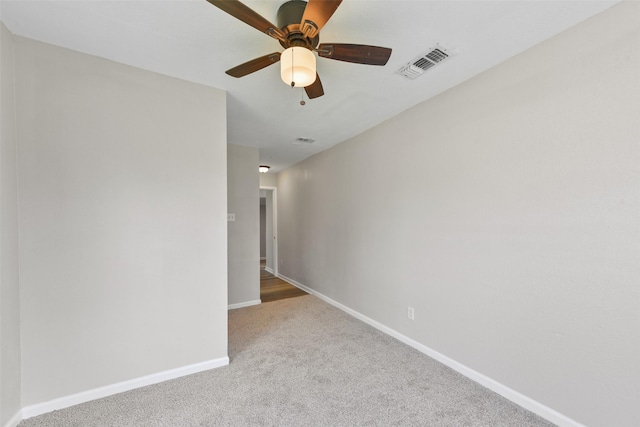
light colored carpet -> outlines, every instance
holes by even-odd
[[[59,426],[288,426],[549,426],[549,423],[417,351],[357,320],[313,296],[309,295],[229,311],[229,350],[231,361],[229,366],[150,386],[25,420],[19,427]]]

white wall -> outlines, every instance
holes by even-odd
[[[277,187],[277,174],[273,173],[260,173],[259,176],[259,183],[260,187]]]
[[[4,426],[20,410],[20,332],[18,254],[18,224],[16,151],[17,139],[15,123],[14,92],[14,45],[13,36],[0,21],[0,198],[0,425]]]
[[[279,174],[278,185],[279,256],[281,273],[587,426],[640,426],[640,285],[640,2],[624,2],[434,99],[417,106],[355,138],[319,154]],[[415,307],[415,322],[407,319],[407,306]]]
[[[26,406],[138,377],[227,357],[226,216],[226,126],[225,93],[215,89],[174,79],[16,36],[16,84],[19,145],[20,268],[22,363],[22,406]]]
[[[228,301],[229,305],[260,302],[259,266],[259,179],[258,175],[259,157],[259,150],[255,148],[228,144],[228,213],[235,213],[235,221],[228,223]]]

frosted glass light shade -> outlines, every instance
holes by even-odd
[[[270,167],[271,166],[264,165],[260,165],[259,168],[259,172],[262,173],[267,173],[269,171]]]
[[[302,47],[292,47],[287,49],[282,53],[280,58],[281,68],[281,78],[287,85],[291,86],[293,81],[295,87],[305,87],[311,85],[316,79],[316,59],[314,53],[309,49]]]

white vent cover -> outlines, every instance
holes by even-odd
[[[299,137],[294,140],[293,144],[298,145],[309,144],[313,144],[315,141],[316,140],[311,138],[305,137]]]
[[[439,44],[438,43],[434,48],[430,49],[425,53],[415,58],[410,62],[405,65],[398,70],[398,74],[402,75],[409,79],[414,79],[422,75],[427,70],[446,60],[452,56],[452,51]]]

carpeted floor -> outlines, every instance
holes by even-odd
[[[25,420],[19,427],[54,426],[306,426],[547,426],[551,424],[411,348],[359,321],[313,296],[310,295],[229,311],[229,366],[150,386]]]

